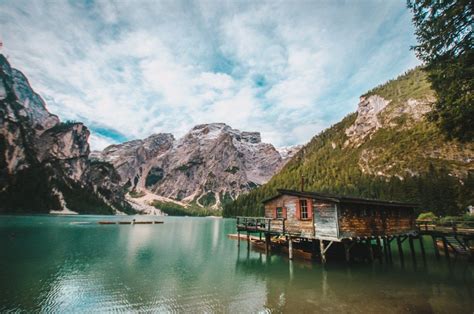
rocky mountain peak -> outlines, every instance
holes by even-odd
[[[108,147],[101,154],[102,159],[112,163],[121,175],[123,184],[132,188],[148,190],[157,195],[185,202],[195,202],[199,205],[209,207],[220,208],[223,202],[233,199],[240,194],[268,181],[273,174],[281,168],[289,156],[295,154],[296,150],[288,151],[284,159],[273,145],[261,142],[261,135],[257,132],[249,132],[237,130],[223,123],[209,123],[195,126],[181,138],[175,142],[171,135],[167,135],[167,139],[158,143],[156,151],[152,151],[145,145],[149,138],[142,141],[138,140]],[[164,134],[158,137],[163,140]]]

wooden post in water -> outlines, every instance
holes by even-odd
[[[378,258],[380,263],[382,263],[382,250],[381,246],[380,237],[378,237],[376,238],[377,252],[377,258]]]
[[[387,263],[389,262],[389,259],[387,247],[388,241],[386,237],[381,238],[383,239],[383,250],[386,264]]]
[[[312,239],[312,259],[315,260],[316,258],[316,254],[317,248],[316,243],[316,239]]]
[[[326,259],[325,252],[324,243],[322,239],[318,240],[320,241],[320,249],[321,259],[321,263],[324,264],[326,263]]]
[[[247,247],[249,251],[250,249],[250,235],[248,230],[247,232]]]
[[[424,245],[423,241],[423,237],[420,233],[419,236],[419,240],[420,248],[422,256],[423,261],[426,265],[426,259]]]
[[[391,247],[391,241],[394,239],[387,238],[387,248],[390,262],[392,263],[393,261]]]
[[[444,251],[446,258],[448,261],[449,263],[450,259],[449,252],[447,241],[445,237],[446,236],[442,236],[443,245],[444,249]]]
[[[348,264],[350,261],[350,248],[349,243],[345,242],[344,243],[345,255],[345,259]]]
[[[410,234],[409,236],[409,242],[410,250],[413,262],[416,268],[416,258],[414,246],[413,242],[413,238]]]
[[[265,233],[265,251],[267,255],[270,251],[270,234]]]
[[[237,232],[238,237],[237,246],[240,247],[240,231]]]
[[[402,243],[400,239],[400,236],[398,236],[396,237],[397,241],[397,245],[398,247],[400,260],[401,264],[404,264],[404,257],[403,252]]]
[[[374,257],[373,254],[372,243],[371,238],[370,238],[366,240],[368,251],[369,257],[369,261],[372,262],[373,262]]]
[[[440,256],[438,248],[437,243],[436,237],[433,235],[432,234],[433,245],[436,258],[439,260]]]
[[[293,258],[293,251],[292,240],[290,236],[288,238],[288,245],[289,255],[289,259],[292,260]]]

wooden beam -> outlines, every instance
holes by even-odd
[[[422,258],[425,265],[426,263],[426,259],[424,246],[423,241],[423,237],[420,233],[419,238],[419,243],[422,256]]]
[[[400,236],[398,236],[396,237],[397,241],[397,244],[399,253],[400,261],[403,266],[404,263],[404,258],[402,245],[402,241],[400,240]]]
[[[382,254],[381,256],[382,250],[380,241],[380,237],[378,237],[376,238],[377,252],[377,258],[378,258],[380,263],[382,263]]]
[[[289,259],[292,260],[293,258],[293,253],[292,238],[290,237],[288,237],[288,243],[289,255]]]
[[[321,263],[324,264],[326,263],[325,251],[324,242],[321,238],[319,241],[320,241],[320,251],[321,259]]]
[[[436,236],[432,235],[432,238],[434,250],[436,258],[439,260],[440,256],[439,249],[438,249]]]
[[[390,262],[393,262],[391,247],[391,241],[394,239],[387,238],[387,246],[388,254]]]
[[[414,246],[413,241],[413,237],[411,236],[409,236],[409,243],[411,255],[412,257],[413,263],[415,266],[416,268],[416,258]]]
[[[444,235],[443,234],[442,239],[444,250],[445,256],[449,263],[450,260],[449,251],[449,250],[448,246],[447,241]]]
[[[366,240],[367,247],[368,249],[369,261],[371,261],[372,263],[373,259],[374,259],[372,245],[371,240],[370,238]]]

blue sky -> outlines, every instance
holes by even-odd
[[[403,1],[246,1],[31,1],[0,1],[0,37],[4,45],[1,52],[8,56],[10,63],[27,75],[34,89],[46,100],[49,110],[64,120],[83,121],[92,131],[90,142],[94,150],[112,143],[146,137],[153,133],[168,132],[180,137],[193,126],[201,123],[224,122],[237,129],[262,132],[262,140],[280,146],[303,144],[316,134],[356,109],[359,96],[373,87],[419,64],[409,46],[416,44],[410,14]]]

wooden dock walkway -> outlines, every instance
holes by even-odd
[[[377,258],[382,264],[383,260],[388,263],[393,261],[392,245],[398,252],[400,261],[403,265],[405,258],[402,244],[408,241],[412,260],[416,264],[415,242],[418,242],[419,251],[424,262],[426,262],[426,257],[424,241],[424,237],[429,236],[433,241],[433,247],[437,260],[443,254],[448,261],[452,258],[467,257],[472,261],[474,260],[474,247],[471,242],[474,238],[474,224],[463,221],[454,221],[447,226],[425,221],[416,221],[416,229],[413,233],[385,236],[354,237],[323,243],[327,240],[311,237],[303,237],[288,232],[284,219],[276,219],[261,217],[238,217],[236,225],[238,234],[228,236],[238,240],[240,246],[240,240],[246,241],[249,250],[251,245],[260,249],[264,249],[267,253],[279,246],[278,250],[287,253],[291,260],[297,249],[292,248],[296,244],[310,249],[305,253],[311,255],[313,259],[320,258],[322,263],[326,263],[326,254],[332,245],[343,247],[343,257],[349,263],[353,258],[353,251],[363,252],[363,260],[373,261]],[[260,236],[254,236],[250,234],[257,234]],[[240,233],[246,231],[246,235]]]
[[[165,222],[161,221],[98,221],[98,224],[103,225],[127,225],[146,224],[162,224]]]
[[[440,251],[444,253],[445,257],[449,260],[450,258],[450,254],[453,254],[455,258],[459,256],[466,256],[473,260],[474,258],[474,248],[470,242],[474,240],[474,222],[453,220],[445,224],[438,224],[430,220],[417,220],[416,222],[418,229],[419,235],[431,236],[433,243],[433,247],[435,252],[436,258],[440,259]]]

